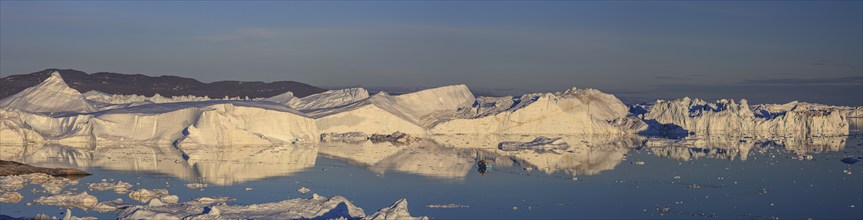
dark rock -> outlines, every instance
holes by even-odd
[[[15,175],[19,175],[35,173],[43,173],[54,176],[81,176],[92,175],[80,170],[68,168],[50,168],[36,167],[21,163],[10,161],[0,160],[0,176]]]

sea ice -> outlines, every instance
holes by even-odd
[[[78,194],[71,194],[71,193],[46,196],[41,197],[35,200],[35,202],[40,204],[52,206],[72,207],[79,208],[85,210],[91,209],[95,207],[99,203],[96,197],[88,194],[87,192],[82,192]]]

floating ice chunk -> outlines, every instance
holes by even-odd
[[[121,181],[115,182],[117,183],[112,182],[108,182],[103,180],[102,182],[89,184],[88,187],[91,190],[103,191],[110,190],[114,191],[116,193],[121,194],[125,194],[129,192],[130,188],[134,186],[129,183],[128,183]]]
[[[0,176],[0,189],[2,189],[8,191],[15,191],[19,190],[23,188],[26,182],[25,183],[25,178],[22,176],[12,175],[14,176]]]
[[[344,197],[336,196],[329,198],[314,195],[310,199],[294,199],[271,203],[231,206],[224,204],[205,204],[198,201],[194,201],[177,204],[164,204],[160,206],[132,206],[119,212],[117,218],[122,219],[207,219],[333,219],[340,218],[357,219],[365,216],[364,211],[354,205]]]
[[[64,188],[69,185],[77,185],[79,181],[60,177],[56,177],[58,178],[53,178],[44,183],[40,184],[47,193],[52,194],[57,194],[61,192],[63,188]]]
[[[304,195],[309,192],[311,191],[311,190],[305,187],[301,187],[301,188],[297,190],[299,192]]]
[[[215,203],[224,203],[229,201],[233,201],[234,199],[227,197],[219,197],[215,198],[207,197],[199,197],[201,198],[197,198],[192,201],[186,203],[193,203],[201,205],[203,205]]]
[[[168,203],[174,204],[179,202],[179,197],[176,195],[171,195],[167,196],[159,198],[159,200],[163,202]]]
[[[408,204],[406,199],[401,199],[396,202],[390,206],[379,210],[379,211],[369,216],[362,218],[365,220],[384,220],[388,219],[413,220],[428,220],[427,216],[415,217],[411,216],[408,210]]]
[[[92,217],[81,217],[73,216],[70,209],[66,209],[65,215],[63,219],[66,220],[98,220],[98,218]]]
[[[69,185],[74,185],[78,184],[78,180],[73,180],[62,177],[53,177],[49,175],[41,173],[34,173],[15,176],[0,176],[0,188],[7,191],[15,191],[21,189],[27,183],[40,185],[48,194],[58,194],[65,187]]]
[[[185,185],[185,186],[190,189],[200,189],[208,187],[208,184],[204,183],[189,183]]]
[[[437,208],[444,209],[463,208],[468,208],[471,206],[460,204],[451,203],[447,204],[430,204],[425,206],[428,208]]]
[[[129,197],[137,201],[142,202],[148,202],[153,199],[156,199],[168,196],[170,195],[166,189],[155,189],[151,190],[145,189],[140,189],[134,191],[129,194]]]
[[[93,209],[99,212],[111,212],[116,211],[119,207],[123,205],[123,199],[119,198],[116,199],[111,201],[99,202]]]
[[[85,210],[91,209],[97,206],[98,201],[96,197],[88,194],[87,192],[83,192],[79,194],[61,194],[41,197],[35,200],[35,202],[40,204],[52,206],[72,207],[79,208]]]
[[[0,192],[0,203],[17,203],[19,202],[23,199],[23,195],[17,192]]]

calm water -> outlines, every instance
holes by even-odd
[[[851,165],[840,162],[841,158],[863,156],[863,138],[855,127],[854,135],[839,138],[762,140],[736,137],[701,137],[692,141],[674,144],[638,137],[566,137],[573,149],[567,152],[533,151],[507,152],[493,149],[500,140],[529,140],[535,136],[481,137],[471,136],[437,137],[407,146],[397,146],[387,143],[340,144],[326,143],[315,146],[275,146],[186,149],[182,152],[171,146],[100,146],[97,150],[52,145],[2,146],[1,159],[20,161],[39,166],[77,167],[95,174],[79,180],[80,184],[64,189],[79,192],[87,189],[88,183],[111,179],[138,184],[132,189],[167,189],[184,201],[199,197],[227,196],[237,200],[231,204],[261,203],[310,197],[296,192],[302,186],[324,196],[343,195],[369,214],[402,198],[408,198],[411,213],[439,219],[464,218],[476,219],[575,218],[726,218],[863,219],[863,162]],[[16,217],[33,216],[39,212],[61,217],[65,208],[26,204],[44,194],[30,192],[42,186],[30,185],[20,191],[26,197],[18,204],[0,203],[0,214]],[[123,198],[126,203],[139,204],[127,196],[108,191],[90,191],[102,201]],[[73,209],[73,215],[113,218],[115,214]],[[476,160],[488,160],[493,168],[484,175],[477,171]],[[430,208],[426,205],[451,203],[470,206],[466,208]],[[209,183],[204,190],[187,189],[184,185],[192,182]],[[797,160],[797,155],[812,155],[813,160]]]

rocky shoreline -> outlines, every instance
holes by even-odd
[[[80,170],[68,168],[51,168],[37,167],[21,163],[10,161],[0,160],[0,176],[19,175],[37,173],[44,173],[53,176],[87,176],[92,174]]]

